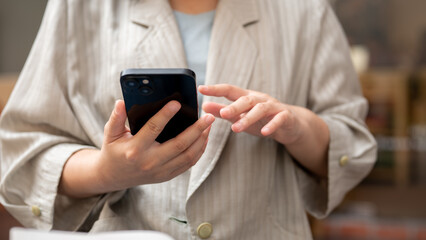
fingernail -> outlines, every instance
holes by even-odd
[[[205,122],[209,125],[213,123],[215,119],[211,114],[207,114],[204,119]]]
[[[226,108],[222,108],[220,111],[220,115],[222,116],[226,115],[224,116],[229,116],[231,114],[230,109]]]
[[[239,131],[241,130],[243,126],[242,125],[240,122],[238,122],[234,124],[233,125],[234,130]]]
[[[206,86],[202,85],[201,85],[197,88],[202,91],[202,90],[206,90],[208,88]]]
[[[115,103],[114,107],[114,111],[117,115],[118,114],[117,109],[117,107],[119,100],[116,100]]]
[[[180,108],[180,104],[176,102],[171,102],[169,106],[169,109],[175,112],[177,112]]]
[[[262,135],[269,135],[270,131],[270,128],[269,127],[265,127],[260,131],[264,134]]]

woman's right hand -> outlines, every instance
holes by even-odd
[[[137,134],[133,136],[125,125],[126,117],[124,101],[118,100],[109,120],[105,125],[103,145],[101,150],[91,150],[87,149],[79,151],[70,157],[65,166],[63,171],[59,188],[60,193],[73,197],[87,197],[103,193],[120,190],[139,185],[168,181],[186,171],[196,163],[203,153],[207,144],[210,128],[215,118],[210,113],[204,116],[176,137],[161,144],[155,141],[157,137],[171,118],[180,110],[180,104],[174,100],[167,104],[142,127]]]

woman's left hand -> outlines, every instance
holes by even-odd
[[[287,105],[268,95],[263,93],[244,89],[228,84],[220,84],[208,86],[205,85],[198,88],[199,92],[205,95],[217,97],[224,97],[233,102],[229,106],[211,102],[207,102],[203,104],[203,110],[216,116],[227,120],[233,123],[231,128],[235,132],[246,132],[258,136],[269,136],[283,144],[292,144],[301,139],[302,132],[302,123],[300,118],[296,114],[294,110],[295,106]]]
[[[229,105],[224,105],[211,102],[207,102],[202,105],[204,111],[232,122],[232,130],[235,132],[246,132],[258,136],[267,136],[286,146],[287,151],[300,163],[316,175],[322,177],[327,177],[328,169],[328,149],[330,138],[329,130],[327,124],[317,115],[313,112],[303,107],[285,104],[266,94],[250,90],[242,89],[238,87],[226,84],[217,84],[219,85],[201,86],[197,89],[204,95],[219,97],[224,97],[234,102]]]

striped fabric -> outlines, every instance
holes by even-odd
[[[101,148],[104,127],[114,106],[115,99],[122,99],[119,83],[120,71],[127,68],[145,68],[186,67],[185,55],[173,13],[166,0],[70,0],[66,1],[50,0],[39,33],[16,87],[1,117],[0,130],[2,144],[0,199],[2,204],[28,228],[97,231],[135,229],[147,229],[165,232],[177,239],[198,239],[197,228],[203,222],[210,222],[214,231],[209,239],[312,239],[306,213],[324,218],[370,170],[375,160],[376,144],[363,121],[367,111],[367,104],[361,93],[358,81],[350,61],[347,43],[332,11],[323,0],[219,0],[212,32],[207,67],[206,84],[228,83],[266,93],[285,103],[309,108],[323,118],[330,130],[330,140],[327,180],[319,180],[304,169],[287,153],[285,147],[270,139],[230,132],[230,123],[219,119],[214,123],[204,155],[191,170],[168,182],[142,186],[87,199],[72,199],[57,194],[57,188],[63,166],[71,154],[82,148]],[[220,98],[205,97],[204,101],[228,102]],[[338,163],[343,155],[350,158],[346,166]],[[31,212],[35,207],[41,210],[41,216],[36,216]]]

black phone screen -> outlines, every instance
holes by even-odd
[[[180,102],[181,108],[175,116],[170,120],[156,140],[161,143],[173,138],[197,121],[198,117],[198,109],[196,85],[194,72],[188,69],[127,69],[121,73],[120,82],[131,132],[134,136],[151,117],[157,113],[164,105],[173,100]]]

